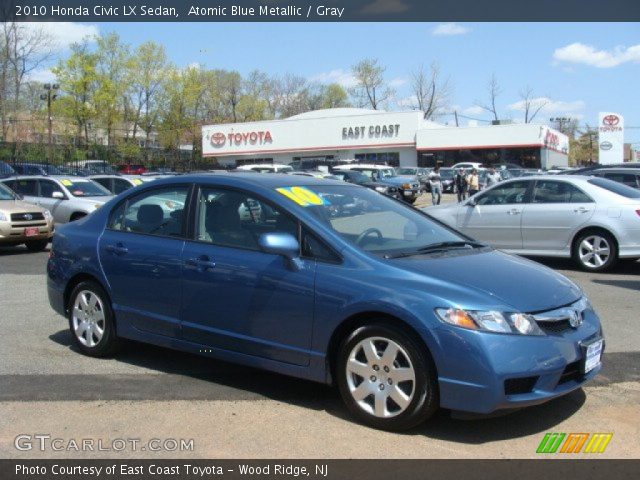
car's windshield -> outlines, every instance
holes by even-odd
[[[4,185],[0,183],[0,200],[14,200],[17,198],[13,191]]]
[[[623,184],[615,181],[602,178],[594,178],[588,180],[589,183],[624,197],[629,198],[635,199],[640,198],[640,190],[638,190]]]
[[[413,168],[401,168],[397,170],[397,175],[417,175],[417,169]]]
[[[106,196],[112,195],[111,192],[99,184],[90,180],[82,180],[73,178],[75,179],[64,179],[60,181],[74,197],[83,197]]]
[[[348,242],[365,251],[383,256],[391,256],[416,253],[425,247],[446,242],[467,242],[465,238],[430,219],[414,209],[369,189],[351,186],[315,185],[310,187],[290,187],[278,189],[286,197],[304,207]]]
[[[447,169],[441,168],[439,173],[442,180],[448,180],[453,179],[454,173],[453,169]]]

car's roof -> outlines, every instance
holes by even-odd
[[[250,188],[254,186],[258,187],[273,188],[294,186],[301,185],[307,186],[320,185],[324,186],[331,185],[350,185],[342,181],[309,176],[262,173],[246,173],[242,175],[236,175],[232,173],[222,172],[224,173],[210,173],[188,174],[158,179],[158,182],[167,183],[184,183],[186,182],[234,185]]]

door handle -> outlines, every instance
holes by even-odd
[[[582,207],[574,209],[575,214],[576,213],[585,213],[589,212],[589,209]]]
[[[124,255],[128,252],[128,248],[127,248],[123,245],[120,243],[116,244],[118,245],[107,245],[105,249],[106,249],[107,252],[117,255]]]
[[[188,267],[197,268],[200,272],[205,271],[216,267],[216,263],[210,260],[208,256],[199,256],[201,257],[193,258],[185,260],[185,265]]]
[[[510,215],[518,215],[522,212],[520,210],[516,209],[512,209],[507,212]]]

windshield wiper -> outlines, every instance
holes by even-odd
[[[469,249],[486,247],[486,245],[484,244],[472,241],[447,241],[445,242],[441,242],[428,245],[412,251],[399,253],[394,255],[385,255],[385,258],[399,258],[428,253],[458,249]]]

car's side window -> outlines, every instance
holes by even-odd
[[[35,180],[21,180],[23,179],[14,181],[14,187],[12,187],[16,192],[24,196],[38,196],[37,181]]]
[[[98,183],[109,190],[111,190],[111,184],[110,186],[111,179],[107,178],[92,178],[92,180]]]
[[[567,182],[542,180],[537,182],[534,193],[533,203],[540,204],[575,203],[588,203],[593,201],[590,197],[573,185]]]
[[[182,236],[185,222],[184,215],[188,192],[188,186],[169,186],[150,190],[131,197],[114,209],[110,217],[109,228],[114,230],[153,235],[176,237]]]
[[[52,198],[54,192],[59,192],[65,195],[60,186],[53,181],[49,180],[40,180],[40,197]]]
[[[306,258],[310,258],[325,262],[336,263],[340,263],[340,257],[336,254],[312,233],[305,228],[303,228],[302,235],[302,243],[301,247],[302,251],[302,256]]]
[[[131,184],[125,180],[121,179],[113,179],[113,193],[117,195],[131,188]],[[107,187],[107,185],[103,185],[103,186]]]
[[[519,181],[517,182],[510,182],[491,189],[480,195],[476,202],[477,205],[493,205],[516,204],[523,204],[526,200],[526,195],[530,182],[526,181]]]
[[[272,205],[252,197],[244,192],[216,188],[205,187],[199,192],[196,228],[196,240],[207,242],[222,246],[246,249],[259,251],[258,239],[262,233],[277,232],[289,233],[298,239],[298,222]]]
[[[638,178],[636,175],[627,173],[609,172],[604,174],[604,178],[606,178],[626,185],[635,188],[639,188]]]

